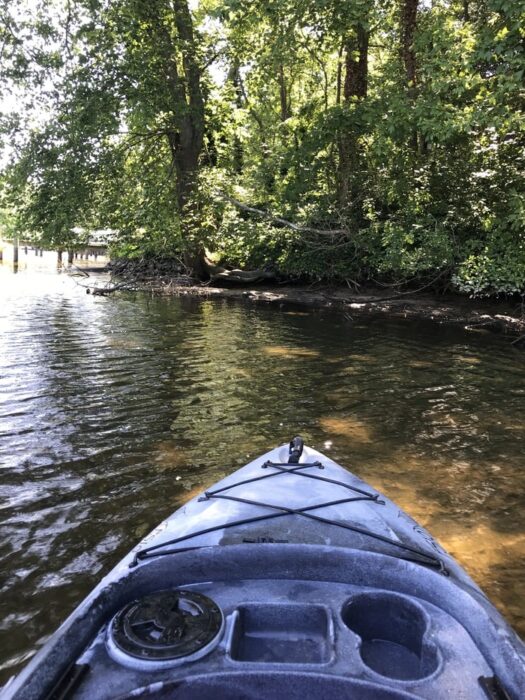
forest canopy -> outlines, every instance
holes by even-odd
[[[275,270],[279,274],[310,279],[403,282],[435,279],[474,295],[525,291],[525,0],[199,0],[1,0],[0,136],[4,151],[1,190],[2,230],[58,248],[72,246],[72,228],[117,230],[116,256],[179,256],[195,275],[206,276],[206,255],[226,264]]]

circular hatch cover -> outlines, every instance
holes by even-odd
[[[218,634],[222,625],[222,614],[218,606],[208,596],[192,591],[174,590],[158,592],[142,598],[129,604],[119,611],[112,622],[110,632],[113,643],[123,652],[136,658],[156,661],[176,659],[192,655],[209,645]]]

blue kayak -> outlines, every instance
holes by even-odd
[[[458,563],[417,523],[391,501],[337,463],[296,439],[245,465],[172,514],[130,552],[83,601],[18,676],[10,680],[0,694],[2,699],[38,700],[140,698],[183,700],[194,698],[216,700],[283,698],[290,700],[328,697],[377,700],[439,699],[520,700],[525,698],[525,645]]]

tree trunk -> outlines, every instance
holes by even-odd
[[[344,98],[347,103],[354,97],[363,98],[367,96],[368,66],[368,55],[369,33],[364,29],[362,25],[357,25],[356,36],[346,40],[345,47],[345,69]]]
[[[235,105],[238,110],[242,109],[244,105],[244,95],[238,60],[235,59],[230,68],[229,75],[228,77],[232,84],[235,92]],[[244,152],[243,145],[237,133],[235,133],[233,139],[233,168],[235,173],[240,174],[243,172],[244,164]]]
[[[405,73],[405,77],[408,97],[410,102],[414,102],[417,94],[417,64],[414,43],[417,22],[418,4],[419,0],[402,0],[401,13],[401,52]],[[414,129],[410,139],[410,143],[411,147],[414,151],[418,151],[418,137],[417,130]]]
[[[203,245],[199,238],[199,210],[195,200],[195,196],[199,173],[200,158],[203,148],[205,128],[204,101],[200,81],[201,73],[193,29],[193,23],[187,0],[168,0],[165,7],[170,9],[170,14],[162,13],[162,3],[139,3],[140,10],[154,29],[154,41],[158,44],[158,58],[162,61],[171,103],[167,126],[165,132],[170,147],[172,172],[175,176],[175,205],[184,248],[191,265],[191,271],[198,275],[203,271],[199,262]]]
[[[280,104],[280,116],[281,122],[285,122],[291,115],[289,100],[289,96],[284,73],[284,68],[282,63],[279,66],[278,80],[279,84]]]
[[[336,104],[339,105],[341,104],[342,87],[342,72],[343,62],[344,42],[342,42],[338,51],[337,75],[336,82]]]
[[[172,114],[172,127],[167,132],[173,167],[176,177],[176,205],[183,240],[185,261],[191,272],[199,277],[205,276],[205,269],[202,263],[204,255],[204,247],[199,239],[198,208],[195,201],[195,191],[198,183],[199,161],[203,146],[204,136],[204,102],[200,82],[201,71],[198,62],[192,19],[187,0],[172,0],[173,16],[177,33],[176,46],[169,35],[165,30],[163,36],[168,51],[167,60],[167,71],[173,103]],[[176,56],[178,48],[182,59],[182,75],[180,75]]]
[[[340,133],[338,141],[339,159],[338,186],[338,200],[340,208],[351,212],[357,217],[356,222],[361,219],[360,184],[357,176],[362,158],[357,127],[351,125],[344,132]],[[369,33],[360,23],[351,35],[346,38],[343,45],[344,59],[344,69],[343,100],[347,107],[353,102],[362,101],[367,95],[368,73],[368,55]]]
[[[182,97],[184,104],[174,105],[178,129],[175,133],[169,133],[171,151],[177,174],[177,201],[182,225],[186,227],[186,214],[194,188],[204,136],[204,103],[200,83],[200,69],[198,65],[193,30],[192,18],[186,0],[173,0],[174,17],[181,51],[184,76],[178,80],[176,98]]]

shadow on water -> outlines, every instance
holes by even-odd
[[[386,493],[426,527],[456,556],[520,632],[525,635],[525,538],[522,512],[525,492],[523,402],[525,395],[524,359],[500,338],[432,325],[374,320],[353,323],[336,315],[184,299],[157,299],[139,295],[109,299],[92,297],[64,276],[22,274],[0,277],[0,566],[5,575],[0,585],[0,684],[24,662],[101,577],[131,546],[177,506],[236,467],[297,433]]]

